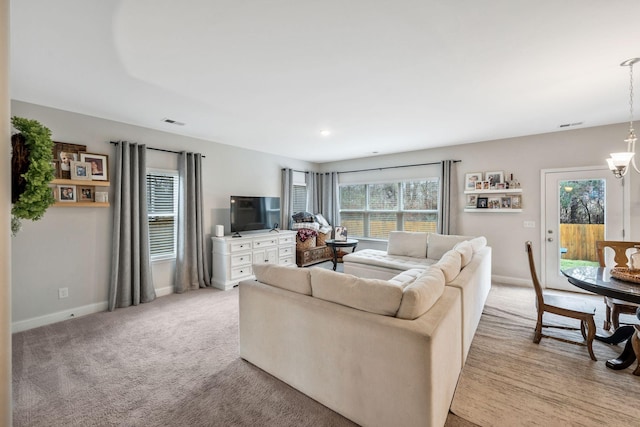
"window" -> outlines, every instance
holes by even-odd
[[[307,199],[308,199],[307,195],[306,174],[303,172],[294,171],[293,176],[293,198],[292,203],[293,213],[302,212],[307,211]]]
[[[428,178],[396,182],[368,184],[354,184],[340,185],[339,196],[341,225],[346,226],[350,237],[367,237],[379,239],[387,239],[389,232],[397,230],[433,232],[437,230],[439,178]]]
[[[150,252],[152,260],[175,258],[176,254],[177,219],[178,175],[177,171],[147,170],[147,203],[149,230]]]

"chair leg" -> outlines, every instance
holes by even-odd
[[[636,330],[630,339],[631,339],[633,349],[636,356],[637,361],[638,359],[638,364],[636,368],[633,373],[634,375],[639,376],[640,376],[640,329],[636,325]]]
[[[592,346],[594,338],[595,338],[596,332],[595,322],[593,317],[588,317],[590,318],[586,319],[588,327],[587,330],[587,346],[590,356],[593,361],[598,361],[594,354]]]
[[[606,297],[604,298],[606,310],[605,313],[605,318],[603,328],[604,330],[609,331],[611,328],[611,309],[607,301]]]
[[[581,320],[580,325],[580,330],[582,335],[585,340],[587,339],[587,335],[586,331],[587,325],[586,320]]]
[[[542,310],[538,310],[538,313],[536,326],[534,338],[533,342],[537,344],[541,341],[542,335],[543,315],[543,314]]]
[[[615,330],[619,327],[619,323],[620,309],[618,305],[613,303],[613,307],[611,311],[611,322],[614,329]]]

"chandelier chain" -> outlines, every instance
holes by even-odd
[[[634,92],[633,71],[633,63],[631,63],[629,67],[630,73],[630,99],[629,103],[630,109],[630,128],[632,134],[633,132],[633,102]]]

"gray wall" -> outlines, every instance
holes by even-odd
[[[327,163],[321,165],[323,171],[344,171],[454,159],[462,161],[455,165],[453,181],[459,194],[453,200],[454,219],[452,233],[468,235],[485,235],[493,249],[493,279],[514,283],[530,283],[530,276],[524,250],[524,241],[531,240],[536,248],[540,248],[541,234],[541,169],[605,165],[610,152],[626,150],[626,144],[623,140],[628,133],[628,123],[614,125],[580,129],[532,136],[491,141],[346,161]],[[513,174],[521,183],[523,190],[523,213],[463,213],[465,202],[463,191],[465,173],[474,172],[500,171]],[[626,240],[640,240],[640,228],[636,226],[640,219],[640,200],[639,175],[632,171],[627,175],[630,185],[631,233],[627,235]],[[536,228],[523,228],[523,221],[535,221]]]
[[[110,256],[112,225],[112,208],[81,208],[51,207],[40,221],[24,223],[23,230],[11,240],[13,260],[12,299],[14,331],[105,309],[110,275]],[[276,196],[280,194],[280,171],[284,166],[308,171],[317,166],[306,162],[153,130],[21,102],[12,101],[10,114],[37,120],[50,129],[54,141],[86,145],[89,152],[107,154],[113,159],[114,147],[109,141],[125,140],[147,144],[149,147],[200,152],[207,157],[203,161],[203,179],[206,240],[209,247],[214,224],[223,224],[229,234],[229,196],[233,194],[267,195]],[[174,261],[162,261],[153,264],[154,284],[160,295],[170,293],[173,285]],[[177,169],[177,158],[176,154],[148,151],[148,166],[163,169]],[[62,287],[69,287],[69,298],[58,300],[58,289]],[[110,188],[110,200],[114,193]]]

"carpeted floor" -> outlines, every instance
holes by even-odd
[[[225,292],[212,289],[201,290],[162,297],[151,303],[107,313],[99,313],[15,334],[13,340],[14,426],[353,426],[351,422],[239,358],[237,329],[238,325],[237,289]],[[536,425],[637,425],[640,418],[640,377],[631,376],[631,368],[619,373],[604,368],[604,359],[615,356],[620,349],[596,343],[595,351],[600,360],[592,363],[584,348],[545,339],[539,346],[531,343],[533,329],[533,290],[494,285],[460,381],[446,427]]]

